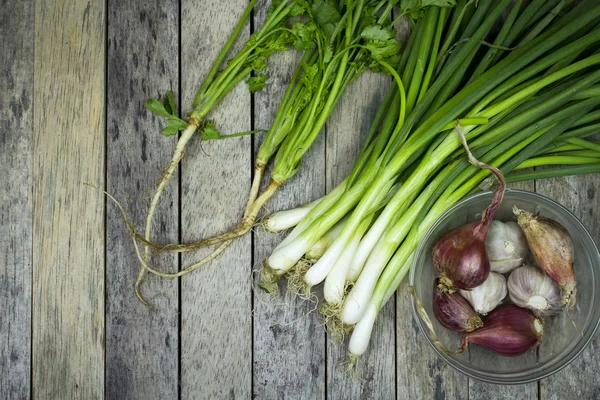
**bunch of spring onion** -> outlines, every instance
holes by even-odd
[[[483,162],[498,167],[507,177],[508,182],[600,170],[599,145],[583,138],[596,132],[600,118],[600,7],[595,0],[582,1],[576,6],[567,1],[534,0],[526,6],[509,0],[459,1],[454,9],[429,8],[415,26],[398,68],[404,86],[390,92],[384,101],[350,175],[323,198],[300,209],[277,214],[269,224],[275,229],[296,226],[271,255],[262,270],[261,285],[269,289],[283,275],[305,292],[322,282],[326,302],[325,313],[333,331],[352,331],[349,347],[351,359],[355,359],[366,350],[378,312],[392,295],[410,269],[418,245],[429,228],[442,213],[481,185],[490,172],[468,164],[457,130],[463,132],[474,155]],[[529,172],[513,172],[527,167],[567,163],[570,167]],[[499,18],[506,9],[509,15],[500,23]],[[495,34],[492,29],[498,22],[501,28]]]
[[[139,296],[139,284],[145,269],[164,278],[174,278],[188,273],[211,260],[224,250],[233,239],[247,232],[252,226],[261,208],[280,186],[299,170],[303,156],[319,134],[347,86],[363,71],[371,69],[393,74],[400,58],[400,44],[396,38],[390,13],[399,0],[339,0],[273,1],[263,27],[251,37],[245,48],[227,64],[225,69],[215,80],[212,75],[224,57],[219,57],[197,96],[192,114],[180,139],[172,162],[160,183],[152,202],[148,216],[145,236],[137,234],[136,239],[145,244],[147,249],[152,247],[162,251],[185,252],[220,243],[219,247],[205,258],[176,273],[164,273],[147,263],[147,253],[143,255],[138,251],[142,271],[136,287]],[[150,226],[156,203],[167,181],[183,153],[182,149],[198,127],[199,123],[222,96],[214,100],[204,93],[212,93],[213,87],[220,78],[227,79],[227,91],[238,81],[228,79],[233,76],[241,77],[266,66],[265,58],[275,49],[284,48],[289,41],[296,48],[305,52],[287,88],[272,125],[266,133],[256,158],[253,182],[242,219],[231,232],[185,244],[156,244],[149,239]],[[266,29],[274,32],[278,31],[276,45],[257,48],[255,44],[260,43]],[[266,166],[272,159],[273,167],[269,183],[262,193],[258,193]],[[250,90],[260,89],[265,84],[265,75],[250,77]],[[203,138],[221,138],[212,124],[205,123]],[[290,23],[289,27],[268,28],[280,23],[282,15],[301,18]],[[168,122],[178,118],[171,115]],[[235,67],[234,73],[228,71]],[[163,106],[157,99],[156,104]]]

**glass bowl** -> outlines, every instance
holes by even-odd
[[[573,214],[561,205],[548,198],[533,192],[508,189],[505,193],[504,199],[495,216],[496,221],[515,221],[512,211],[513,206],[532,212],[538,212],[561,223],[569,232],[573,240],[575,251],[574,269],[577,282],[577,304],[574,308],[545,320],[544,333],[540,346],[518,357],[504,357],[475,344],[470,344],[467,351],[461,355],[443,353],[433,345],[428,331],[422,320],[418,317],[413,299],[413,315],[422,332],[439,356],[456,369],[472,377],[483,381],[502,384],[522,384],[546,377],[562,369],[578,356],[590,341],[599,325],[600,317],[600,253],[588,231]],[[461,334],[447,330],[438,323],[432,313],[432,295],[435,272],[431,260],[431,246],[439,235],[449,230],[481,218],[481,213],[491,202],[493,192],[482,192],[466,198],[445,212],[430,228],[420,245],[410,275],[410,281],[431,319],[438,338],[450,349],[458,349],[460,342]],[[508,297],[502,303],[511,302]],[[531,258],[528,263],[533,264]]]

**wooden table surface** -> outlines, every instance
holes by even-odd
[[[257,230],[234,243],[217,261],[180,280],[147,279],[142,288],[156,308],[150,310],[137,300],[132,289],[139,269],[134,249],[117,208],[84,182],[103,188],[122,201],[139,227],[144,219],[152,189],[174,149],[176,138],[161,136],[162,123],[143,108],[143,101],[173,88],[185,114],[196,90],[248,0],[171,0],[153,1],[24,0],[13,2],[3,1],[0,10],[0,296],[0,399],[254,399],[600,399],[600,335],[570,366],[548,379],[520,386],[495,386],[465,377],[442,362],[425,341],[413,321],[405,293],[387,304],[377,323],[368,353],[362,358],[356,379],[344,372],[346,346],[331,341],[312,305],[284,294],[277,300],[251,288],[251,274],[282,237]],[[254,150],[259,146],[258,138],[245,137],[227,141],[191,142],[181,167],[159,204],[155,235],[170,241],[187,240],[226,230],[239,217],[250,183]],[[348,173],[361,140],[390,79],[366,73],[348,89],[340,105],[305,159],[301,170],[266,207],[271,210],[285,209],[321,197]],[[274,56],[266,89],[252,96],[242,84],[232,92],[211,116],[226,133],[269,127],[296,57],[294,53]],[[600,175],[531,182],[521,186],[556,199],[576,214],[600,243]],[[164,256],[154,262],[169,270],[176,270],[198,256]],[[246,38],[264,17],[265,1],[260,2],[242,36]]]

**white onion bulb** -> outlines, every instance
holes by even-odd
[[[496,272],[503,274],[511,271],[523,264],[524,260],[528,253],[528,248],[527,241],[519,225],[515,222],[503,222],[495,220],[491,222],[486,238],[485,243],[486,252],[490,263],[490,270]]]

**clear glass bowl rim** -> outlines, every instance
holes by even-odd
[[[579,356],[588,345],[594,336],[600,325],[600,316],[592,323],[593,327],[587,336],[583,340],[582,345],[575,351],[569,354],[568,358],[553,369],[543,372],[532,372],[528,377],[523,377],[519,374],[498,374],[488,373],[484,376],[479,374],[476,368],[468,368],[447,358],[432,342],[425,330],[424,323],[418,315],[414,298],[411,295],[411,300],[413,317],[430,346],[446,363],[463,374],[478,380],[489,383],[509,385],[516,385],[534,382],[547,377],[563,369]],[[443,213],[430,227],[419,245],[409,276],[409,284],[415,287],[415,273],[420,256],[424,252],[423,248],[440,223],[456,210],[465,204],[479,198],[492,195],[493,191],[484,191],[465,198],[454,205]],[[600,262],[600,252],[590,233],[576,216],[569,210],[562,205],[551,199],[538,193],[524,190],[506,188],[506,192],[514,193],[541,199],[559,209],[569,216],[585,236],[590,240],[594,253],[592,257]]]

